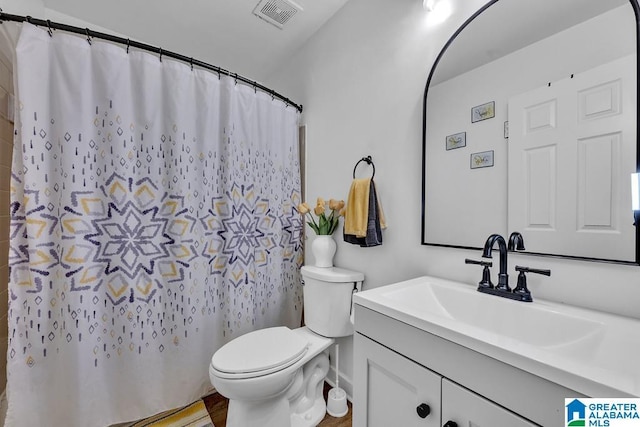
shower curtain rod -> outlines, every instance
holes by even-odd
[[[65,31],[87,36],[87,41],[91,44],[91,38],[97,38],[120,44],[127,45],[127,53],[130,47],[136,48],[152,52],[158,54],[160,59],[165,56],[190,64],[192,68],[196,66],[216,72],[218,75],[224,74],[250,86],[252,86],[255,90],[259,89],[295,108],[301,113],[304,107],[295,103],[289,99],[275,91],[257,82],[214,65],[170,51],[163,50],[162,48],[153,46],[132,40],[88,29],[46,20],[34,18],[30,16],[23,16],[4,13],[0,8],[0,24],[5,21],[22,22],[27,22],[37,26],[46,27],[51,35],[53,29]]]

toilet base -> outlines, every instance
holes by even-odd
[[[288,402],[282,399],[269,399],[258,402],[250,402],[235,400],[230,400],[228,408],[226,424],[227,427],[257,427],[283,425],[282,420],[287,420],[290,416],[290,411]]]
[[[326,413],[326,404],[321,394],[315,401],[313,406],[303,413],[297,413],[291,414],[291,427],[314,427],[318,425],[323,419]]]
[[[228,410],[226,427],[238,426],[247,427],[284,426],[279,420],[290,418],[290,427],[315,427],[322,421],[326,413],[326,404],[321,395],[315,401],[313,406],[303,413],[295,413],[291,414],[290,409],[289,402],[282,399],[267,400],[259,403],[253,402],[230,401]]]

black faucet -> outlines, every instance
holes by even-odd
[[[483,277],[477,289],[480,292],[525,302],[529,302],[533,301],[531,294],[527,287],[527,283],[525,273],[535,273],[550,276],[550,270],[533,269],[528,267],[515,266],[519,273],[517,285],[513,290],[509,287],[507,270],[508,266],[507,261],[507,257],[508,251],[525,250],[523,236],[518,232],[514,232],[510,234],[508,245],[500,234],[493,234],[489,236],[485,243],[482,256],[484,258],[492,258],[492,253],[495,243],[498,243],[500,254],[498,284],[494,287],[490,279],[489,267],[491,267],[491,262],[481,261],[477,261],[466,259],[464,263],[471,264],[477,264],[483,266]]]
[[[496,290],[509,292],[511,290],[508,285],[507,262],[507,245],[503,237],[498,234],[492,234],[486,241],[484,247],[482,257],[485,258],[492,258],[492,251],[495,244],[497,241],[500,253],[498,283],[495,287]]]

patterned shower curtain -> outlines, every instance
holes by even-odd
[[[194,401],[209,389],[208,366],[213,352],[228,340],[254,329],[276,325],[299,326],[302,302],[299,275],[302,223],[294,207],[300,202],[300,179],[297,134],[298,112],[267,95],[222,76],[143,52],[59,32],[50,35],[44,30],[24,23],[16,49],[17,111],[11,194],[8,380],[7,426],[58,426],[99,427],[135,419]]]

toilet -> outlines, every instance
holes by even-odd
[[[212,357],[209,372],[211,382],[218,392],[229,399],[226,427],[316,427],[326,414],[326,403],[323,397],[323,383],[329,369],[328,350],[336,338],[353,334],[352,311],[352,294],[361,289],[364,274],[336,267],[324,268],[303,265],[301,272],[303,283],[304,313],[304,327],[293,329],[285,327],[273,327],[250,332],[231,341],[219,349]]]

